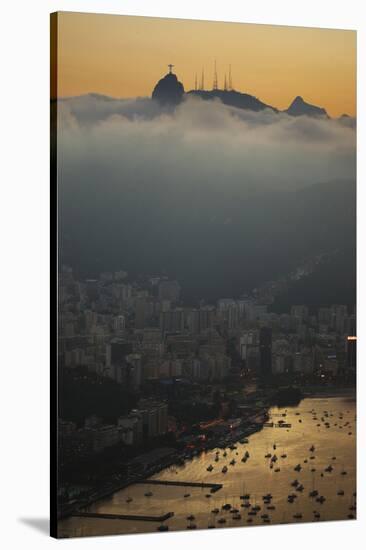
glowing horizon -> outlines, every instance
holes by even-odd
[[[143,97],[150,96],[157,81],[168,72],[168,63],[174,64],[174,72],[183,84],[186,91],[195,88],[195,76],[200,83],[202,68],[205,72],[205,89],[212,89],[215,58],[217,65],[219,88],[224,88],[224,78],[228,78],[230,65],[234,89],[256,96],[262,101],[281,110],[286,109],[299,94],[307,102],[325,108],[331,116],[356,115],[356,31],[344,30],[187,20],[129,16],[58,12],[58,97],[96,93],[122,98]]]

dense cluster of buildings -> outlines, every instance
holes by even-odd
[[[101,375],[110,377],[134,390],[138,390],[144,381],[154,379],[188,377],[200,380],[220,381],[227,376],[232,362],[226,351],[226,339],[219,331],[218,320],[226,325],[226,310],[219,311],[213,306],[203,306],[197,309],[182,307],[180,303],[180,286],[177,281],[151,278],[142,285],[126,282],[127,274],[123,272],[102,274],[98,280],[75,281],[71,269],[64,268],[60,278],[59,305],[59,366],[72,368],[83,365]]]
[[[166,403],[148,399],[141,399],[137,408],[132,410],[129,414],[118,418],[116,424],[103,424],[102,420],[94,415],[86,418],[84,427],[77,427],[76,423],[61,420],[59,424],[60,444],[62,451],[63,460],[69,460],[76,456],[80,457],[103,451],[107,448],[122,443],[128,446],[137,446],[146,441],[166,434],[168,427],[168,407]]]
[[[355,312],[350,313],[345,305],[337,305],[319,308],[316,314],[310,315],[306,305],[292,306],[290,314],[265,314],[260,317],[265,321],[266,326],[243,331],[239,339],[239,346],[241,357],[245,360],[247,368],[261,371],[264,374],[279,374],[294,373],[313,374],[317,372],[321,374],[331,373],[334,377],[346,370],[350,372],[356,368],[356,319]]]
[[[110,378],[131,392],[140,393],[145,383],[184,379],[202,386],[219,384],[231,376],[248,375],[269,382],[277,376],[296,375],[334,378],[356,370],[356,313],[344,305],[321,307],[314,314],[304,305],[294,305],[287,314],[277,314],[269,311],[270,299],[268,288],[239,299],[220,299],[213,305],[186,306],[181,299],[181,289],[178,282],[164,277],[153,277],[131,281],[126,272],[102,273],[98,279],[76,280],[71,269],[64,266],[59,279],[59,335],[58,342],[59,368],[73,369],[82,366],[95,373]],[[140,400],[138,407],[112,425],[103,425],[97,418],[86,419],[84,427],[80,428],[68,422],[61,422],[60,429],[64,449],[77,450],[79,454],[101,451],[120,442],[130,445],[165,434],[167,430],[168,407],[163,401]]]
[[[317,369],[330,370],[335,374],[342,369],[355,367],[356,323],[355,311],[344,305],[322,307],[313,315],[305,305],[294,305],[288,314],[269,313],[268,303],[252,296],[239,299],[219,299],[217,304],[188,307],[183,305],[180,298],[181,288],[177,281],[154,276],[138,283],[130,282],[126,272],[102,273],[98,279],[79,281],[75,280],[71,268],[63,268],[60,278],[59,295],[59,366],[72,368],[82,365],[101,375],[107,376],[135,391],[147,380],[185,377],[199,381],[220,382],[238,365],[232,365],[232,356],[228,355],[228,341],[234,341],[244,369],[264,376],[295,372],[310,373]]]

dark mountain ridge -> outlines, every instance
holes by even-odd
[[[300,116],[305,115],[313,117],[322,117],[329,118],[329,117],[325,109],[305,102],[301,96],[297,96],[293,101],[289,107],[284,112],[292,116]]]
[[[332,182],[315,185],[299,191],[283,192],[255,192],[248,194],[234,190],[225,194],[220,186],[211,188],[210,193],[199,193],[190,182],[180,187],[170,186],[161,181],[155,181],[151,189],[141,183],[125,190],[123,202],[112,194],[101,195],[97,204],[83,195],[73,195],[73,208],[65,208],[67,199],[60,188],[60,239],[62,262],[71,265],[83,276],[93,276],[102,271],[125,269],[132,275],[166,273],[179,279],[186,299],[193,300],[203,298],[209,301],[224,296],[236,296],[293,269],[306,257],[333,250],[353,250],[355,246],[355,181]],[[351,264],[346,261],[339,264],[332,277],[347,280],[350,288],[354,285]],[[82,209],[83,217],[78,216]]]
[[[179,81],[174,73],[170,72],[157,82],[152,93],[152,99],[156,100],[162,105],[177,105],[183,100],[185,96],[195,96],[205,100],[213,100],[218,99],[224,104],[241,109],[245,109],[257,112],[265,109],[269,109],[277,113],[280,112],[277,108],[264,103],[256,97],[249,94],[230,89],[217,89],[207,90],[201,89],[191,90],[185,93],[183,84]],[[325,109],[305,102],[301,96],[297,96],[286,110],[281,111],[291,116],[300,116],[305,115],[313,117],[322,117],[329,118]]]
[[[295,97],[287,109],[281,110],[271,105],[265,103],[253,95],[232,89],[214,89],[210,90],[200,89],[185,91],[183,83],[179,81],[176,75],[171,70],[162,78],[157,83],[154,87],[151,98],[163,107],[174,107],[180,104],[187,96],[196,97],[205,100],[219,100],[224,104],[240,109],[250,110],[256,112],[268,109],[276,113],[284,113],[294,117],[305,116],[328,119],[331,118],[324,107],[320,107],[307,102],[299,95]],[[115,98],[99,93],[89,93],[84,96],[105,102],[112,101],[121,101],[122,98]],[[355,126],[355,118],[343,113],[338,119],[339,120],[350,126]],[[59,98],[59,101],[65,101],[76,98]],[[56,100],[51,100],[51,109],[53,104]]]
[[[212,100],[219,99],[223,104],[242,109],[252,110],[257,112],[265,109],[269,109],[278,113],[278,109],[264,103],[257,98],[249,94],[244,93],[232,90],[220,90],[218,89],[209,91],[205,90],[192,90],[186,93],[187,95],[200,98],[204,100]]]
[[[169,104],[173,105],[177,105],[182,101],[184,93],[184,87],[182,83],[178,81],[177,77],[174,73],[170,72],[163,77],[163,78],[159,80],[154,89],[152,93],[152,99],[157,100],[160,104],[165,105]]]

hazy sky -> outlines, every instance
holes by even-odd
[[[59,96],[70,96],[94,92],[119,97],[149,96],[158,79],[167,73],[167,63],[175,64],[174,71],[187,90],[194,88],[195,73],[199,79],[203,66],[205,71],[205,89],[212,89],[214,60],[216,57],[219,84],[221,88],[230,63],[234,88],[256,96],[265,102],[281,109],[285,109],[298,94],[307,101],[326,108],[331,117],[345,113],[356,115],[356,33],[352,31],[291,27],[137,17],[68,13],[59,13],[59,36],[58,65],[59,71],[58,90]]]

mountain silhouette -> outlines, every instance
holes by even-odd
[[[264,103],[254,96],[236,91],[232,90],[223,90],[217,89],[208,91],[204,90],[192,90],[186,93],[187,95],[196,96],[204,100],[213,100],[218,98],[223,104],[242,109],[245,109],[255,111],[260,111],[266,109],[270,109],[275,112],[279,111],[274,107]]]
[[[176,75],[170,71],[161,80],[159,80],[152,93],[152,98],[157,101],[162,105],[169,105],[176,106],[187,96],[199,97],[204,100],[212,100],[219,99],[222,103],[236,108],[249,110],[257,112],[265,109],[269,109],[276,113],[280,112],[277,108],[263,102],[256,97],[252,95],[233,90],[219,89],[205,90],[201,89],[191,90],[185,93],[183,84],[179,82]],[[330,118],[327,112],[324,108],[316,106],[306,102],[301,96],[297,96],[288,108],[282,112],[292,116],[304,116]]]
[[[174,106],[178,105],[186,96],[198,97],[204,100],[212,100],[219,99],[223,104],[241,109],[249,110],[257,112],[265,109],[269,109],[277,113],[280,111],[276,108],[263,102],[256,97],[252,95],[233,90],[218,89],[206,90],[192,90],[185,92],[183,84],[178,79],[176,75],[170,71],[163,78],[158,81],[152,93],[152,98],[165,106],[169,105]],[[301,96],[297,96],[288,108],[282,112],[292,116],[299,116],[306,115],[312,117],[320,117],[329,118],[327,111],[323,108],[306,102]]]
[[[297,96],[293,101],[289,107],[284,112],[292,116],[300,116],[305,115],[315,117],[322,117],[329,118],[329,117],[325,109],[308,103],[304,101],[304,100],[301,96]]]
[[[152,93],[152,99],[156,100],[162,105],[176,105],[180,103],[183,97],[184,93],[184,87],[182,83],[178,81],[177,76],[173,73],[169,71],[163,78],[159,80],[154,89]]]

